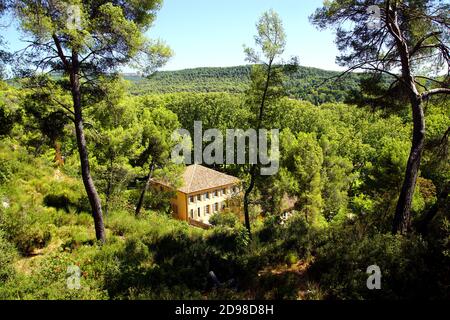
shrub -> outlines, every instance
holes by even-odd
[[[53,207],[57,209],[62,209],[67,212],[69,212],[70,199],[66,196],[65,195],[61,195],[49,194],[44,197],[43,201],[45,206]]]
[[[83,266],[67,253],[60,252],[56,252],[40,260],[38,264],[34,265],[31,274],[27,276],[24,275],[18,276],[6,283],[4,287],[0,289],[0,298],[7,299],[46,299],[50,300],[91,299],[106,299],[107,295],[105,291],[101,290],[97,281],[89,274],[85,271]],[[78,289],[72,289],[68,287],[68,279],[72,274],[68,273],[68,266],[80,266],[80,283],[81,287]]]
[[[294,252],[288,252],[286,256],[285,255],[285,260],[286,264],[291,265],[295,264],[295,263],[299,260],[297,254]]]
[[[106,217],[106,225],[115,235],[122,236],[132,236],[130,235],[142,236],[149,231],[149,224],[145,217],[141,219],[136,217],[132,214],[124,211],[120,211],[111,213],[111,215]]]
[[[35,249],[39,249],[45,247],[51,239],[51,234],[48,227],[35,221],[28,216],[23,215],[19,212],[8,210],[7,212],[0,216],[0,226],[5,230],[8,240],[12,242],[23,255],[30,255]]]
[[[57,170],[55,174],[56,178],[54,177],[50,184],[42,186],[42,193],[45,194],[43,201],[43,205],[63,210],[68,213],[71,212],[90,212],[91,209],[88,198],[80,182],[72,178],[65,176]]]
[[[162,284],[159,288],[155,289],[145,289],[143,290],[139,288],[129,288],[129,298],[133,300],[200,300],[204,298],[201,292],[193,290],[186,286],[181,284],[179,285],[168,287]]]
[[[232,254],[238,254],[243,252],[249,243],[249,235],[247,229],[241,225],[237,224],[234,227],[222,226],[214,228],[207,238],[207,245],[217,252],[225,256]]]
[[[397,299],[426,297],[427,277],[427,272],[424,259],[427,248],[422,239],[418,237],[409,238],[387,234],[366,235],[359,237],[352,234],[350,229],[334,231],[328,242],[319,249],[315,262],[311,269],[312,274],[320,281],[322,288],[327,288],[328,298],[337,299]],[[370,265],[376,265],[380,267],[382,275],[381,282],[381,290],[369,290],[366,283],[369,275],[365,272]]]
[[[264,219],[263,225],[256,235],[257,235],[260,241],[265,242],[271,242],[278,238],[279,234],[280,226],[280,219],[278,216],[272,215],[274,216],[269,216]]]
[[[14,275],[14,269],[12,264],[15,259],[17,255],[16,249],[15,249],[14,245],[7,241],[4,235],[4,232],[0,230],[0,283],[4,282]]]
[[[50,242],[51,238],[51,233],[43,226],[37,224],[28,226],[16,233],[12,240],[16,245],[20,252],[26,255],[33,254],[34,250],[44,248]]]
[[[239,218],[234,214],[230,212],[231,213],[216,213],[211,216],[209,220],[210,224],[214,226],[223,226],[234,227],[238,222],[239,224]]]
[[[305,216],[300,213],[296,213],[287,221],[280,232],[280,236],[283,242],[282,247],[283,252],[291,251],[296,252],[299,258],[308,259],[315,254],[315,249],[322,240],[323,236],[323,230],[322,230],[310,225],[306,220]]]
[[[61,248],[67,251],[71,251],[79,248],[83,246],[91,246],[95,244],[94,235],[88,229],[83,226],[71,226],[63,229],[65,231],[60,232],[59,236],[63,239],[68,239],[61,244]]]

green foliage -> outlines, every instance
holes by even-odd
[[[233,227],[238,223],[239,223],[239,219],[238,216],[230,212],[231,213],[217,213],[212,215],[209,219],[209,223],[214,226]]]
[[[258,240],[261,241],[261,245],[264,249],[264,257],[262,264],[272,264],[275,262],[292,264],[300,259],[303,261],[309,261],[315,254],[317,246],[323,241],[323,234],[324,230],[315,226],[308,222],[304,213],[294,212],[284,224],[278,217],[274,216],[266,218],[262,227],[257,234]]]
[[[15,231],[9,235],[10,240],[15,244],[18,249],[22,254],[26,255],[34,253],[36,249],[40,249],[46,246],[49,242],[51,238],[51,233],[47,230],[43,229],[43,227],[38,225],[23,224],[17,223],[12,222],[12,223],[4,226],[5,230],[9,232],[13,230]],[[9,219],[14,218],[8,217]]]
[[[20,92],[9,86],[5,83],[0,80],[0,121],[1,125],[0,132],[0,137],[5,136],[10,134],[15,124],[20,122],[22,119],[22,114],[19,105]],[[1,77],[1,60],[0,62],[0,79]],[[1,56],[1,49],[0,54]]]
[[[426,243],[419,237],[405,238],[401,236],[395,236],[388,234],[362,235],[350,235],[347,228],[333,232],[325,245],[319,248],[312,272],[320,279],[321,286],[328,288],[328,298],[337,299],[374,299],[427,298],[430,291],[434,291],[434,282],[430,280],[425,259],[427,248]],[[366,285],[367,276],[366,269],[372,265],[376,265],[380,267],[382,275],[381,281],[383,290],[369,290]]]
[[[215,68],[203,68],[189,69],[178,71],[159,71],[148,78],[143,78],[135,75],[125,74],[124,78],[132,83],[129,90],[130,94],[139,96],[148,94],[192,92],[195,93],[216,93],[220,92],[237,94],[246,92],[250,88],[251,78],[251,66],[239,66],[237,67]],[[299,67],[298,70],[291,74],[285,81],[286,90],[289,97],[310,102],[317,105],[329,102],[344,102],[351,98],[351,92],[359,90],[359,80],[360,76],[357,74],[351,74],[338,81],[324,81],[340,73],[307,67]]]
[[[318,245],[322,240],[322,229],[312,225],[308,222],[304,214],[298,213],[294,213],[292,217],[282,227],[280,231],[281,235],[280,237],[283,241],[283,252],[295,252],[298,257],[308,260],[313,256]]]
[[[209,237],[207,242],[211,249],[212,250],[225,257],[227,257],[231,254],[239,254],[245,251],[245,249],[249,243],[249,235],[247,230],[240,224],[236,224],[233,226],[218,226],[213,229],[213,231]]]
[[[6,238],[3,230],[0,229],[0,253],[1,251],[0,260],[0,283],[5,283],[8,280],[15,275],[15,271],[13,265],[17,257],[17,253],[14,245],[9,242]]]
[[[34,299],[51,300],[62,299],[66,300],[95,299],[103,299],[107,298],[106,292],[98,289],[96,281],[86,272],[82,272],[80,280],[81,285],[80,289],[69,289],[67,285],[67,280],[70,275],[67,267],[79,264],[69,254],[62,252],[56,252],[40,261],[28,276],[18,275],[4,284],[0,289],[0,296],[4,299]]]
[[[80,24],[74,27],[67,22],[67,3],[61,3],[55,5],[44,3],[36,3],[31,0],[16,1],[10,12],[17,18],[21,28],[29,38],[36,40],[33,45],[35,49],[40,49],[41,59],[43,54],[47,53],[46,65],[51,64],[60,68],[56,71],[68,71],[66,61],[60,55],[54,56],[54,51],[60,45],[64,55],[66,49],[77,54],[85,54],[89,59],[77,59],[81,62],[79,67],[85,71],[89,70],[97,75],[106,73],[121,65],[131,62],[135,59],[140,62],[140,67],[146,73],[150,73],[165,63],[172,53],[161,41],[151,41],[145,37],[144,33],[156,18],[156,13],[161,5],[161,0],[147,0],[137,3],[133,1],[99,1],[86,3],[74,2],[78,7],[80,15]],[[41,67],[41,63],[29,57],[34,63]],[[23,61],[24,64],[32,61]],[[51,40],[50,45],[47,40]]]
[[[86,133],[90,147],[91,167],[102,197],[106,200],[108,181],[112,184],[109,212],[105,219],[107,242],[101,246],[96,244],[89,204],[83,190],[75,141],[68,126],[63,126],[60,142],[65,161],[64,167],[53,164],[54,148],[34,121],[45,118],[48,110],[28,101],[30,108],[0,142],[0,299],[246,299],[250,298],[311,299],[317,298],[368,299],[438,298],[448,296],[450,246],[448,207],[443,200],[425,236],[397,237],[386,234],[390,229],[394,207],[410,146],[408,118],[403,115],[338,103],[329,103],[316,106],[309,102],[285,98],[272,100],[265,114],[271,126],[282,130],[280,171],[257,185],[254,195],[252,240],[236,215],[229,213],[213,215],[210,220],[214,227],[209,230],[198,229],[168,216],[166,201],[170,195],[150,189],[144,207],[153,209],[136,217],[133,209],[153,161],[159,165],[153,175],[177,183],[180,168],[169,163],[169,154],[174,142],[170,139],[172,131],[182,126],[191,131],[194,119],[203,121],[203,129],[249,128],[254,120],[249,99],[242,94],[186,92],[135,97],[128,96],[126,84],[114,77],[104,77],[101,88],[105,91],[98,100],[86,99]],[[419,222],[437,202],[448,180],[448,157],[445,134],[450,122],[446,103],[430,101],[427,110],[428,140],[414,201],[414,223]],[[372,264],[380,265],[382,272],[382,291],[378,292],[366,290],[366,268]],[[67,285],[67,267],[73,264],[81,269],[81,290],[68,290]],[[8,107],[24,106],[22,98],[28,99],[29,88],[13,89],[9,87]],[[233,165],[214,168],[246,179],[246,167]],[[214,271],[223,285],[214,290],[208,278],[209,271]],[[290,217],[283,223],[279,216],[287,208],[285,195],[289,195]],[[58,89],[65,79],[54,88],[54,98],[67,99]],[[33,109],[42,118],[32,116]]]
[[[149,219],[145,219],[138,220],[127,212],[116,212],[112,215],[106,218],[106,224],[107,228],[111,230],[113,234],[119,236],[123,236],[127,234],[132,234],[138,236],[143,236],[146,232],[150,225]]]
[[[307,134],[300,132],[295,138],[288,128],[287,130],[283,131],[280,138],[281,142],[281,150],[284,159],[280,173],[280,188],[285,190],[289,195],[297,197],[297,203],[304,211],[307,217],[313,222],[317,220],[322,210],[322,203],[320,173],[322,168],[323,160],[323,155],[322,150],[314,134]]]

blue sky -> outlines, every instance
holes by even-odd
[[[335,63],[337,51],[334,41],[334,34],[330,31],[320,31],[310,24],[308,17],[318,7],[322,6],[323,0],[165,0],[162,9],[158,12],[158,17],[148,34],[149,38],[161,38],[174,50],[175,55],[163,70],[174,70],[206,66],[232,66],[245,64],[245,56],[243,52],[243,45],[254,46],[255,23],[264,11],[274,9],[281,16],[287,36],[287,43],[285,58],[298,55],[301,65],[316,67],[329,70],[341,70]],[[25,45],[19,39],[19,35],[12,24],[8,29],[1,31],[9,44],[9,49],[16,50]]]

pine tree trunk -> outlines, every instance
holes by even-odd
[[[144,202],[146,192],[147,192],[150,186],[151,181],[153,174],[154,169],[154,165],[152,164],[150,167],[150,172],[148,178],[144,187],[141,193],[138,203],[136,207],[135,214],[137,216],[139,216]]]
[[[244,211],[245,225],[247,229],[250,236],[251,238],[251,229],[249,213],[249,197],[254,187],[255,183],[255,179],[256,165],[252,165],[251,169],[250,170],[250,175],[251,175],[249,187],[246,190],[244,196]]]
[[[105,231],[102,211],[101,202],[90,173],[87,145],[84,132],[82,112],[81,99],[80,84],[78,70],[78,57],[76,53],[73,53],[72,58],[73,67],[70,73],[70,78],[73,102],[74,108],[76,137],[77,139],[77,144],[80,160],[82,178],[85,188],[91,206],[94,222],[97,241],[105,242]]]
[[[389,2],[386,3],[386,22],[389,32],[393,35],[400,58],[402,75],[401,81],[408,94],[411,105],[413,118],[413,134],[412,145],[407,163],[405,175],[399,198],[397,203],[392,230],[394,234],[398,233],[407,234],[411,221],[411,207],[416,183],[420,166],[421,158],[424,146],[425,134],[425,120],[422,102],[422,97],[417,88],[413,73],[413,69],[411,65],[410,51],[406,40],[398,22],[398,12],[390,6]]]
[[[253,164],[250,170],[250,182],[249,186],[246,190],[244,196],[244,211],[245,225],[248,231],[250,237],[251,239],[251,229],[249,211],[249,204],[250,200],[249,199],[250,195],[253,190],[255,185],[257,164]],[[260,106],[259,111],[256,130],[262,129],[261,128],[263,120],[264,112],[265,105],[270,84],[271,75],[273,59],[271,59],[268,65],[267,76],[263,93]]]
[[[424,146],[425,134],[425,122],[424,113],[420,96],[416,96],[411,98],[412,109],[413,113],[413,134],[412,145],[406,168],[405,176],[400,195],[397,204],[394,219],[392,232],[395,234],[397,233],[406,234],[410,228],[411,218],[411,207],[417,179],[420,166],[421,158]]]

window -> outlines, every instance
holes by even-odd
[[[198,195],[197,196],[197,201],[201,201],[202,199],[201,198],[201,194],[200,194]]]
[[[222,192],[223,195],[226,195],[227,191],[226,193],[226,189],[223,189]]]
[[[219,196],[219,192],[217,189],[214,193],[214,196],[217,197]]]
[[[192,203],[194,202],[194,197],[193,196],[189,196],[189,202]]]
[[[201,217],[201,208],[199,208],[201,207],[197,208],[197,213],[198,217]]]
[[[219,209],[219,203],[215,203],[214,206],[214,210],[216,213]]]
[[[206,214],[210,214],[210,205],[207,205],[205,208],[205,212]]]
[[[190,209],[190,216],[193,220],[194,216],[194,209]]]
[[[207,193],[205,193],[204,197],[205,195],[205,199],[209,199],[210,197],[210,195],[208,191]]]

